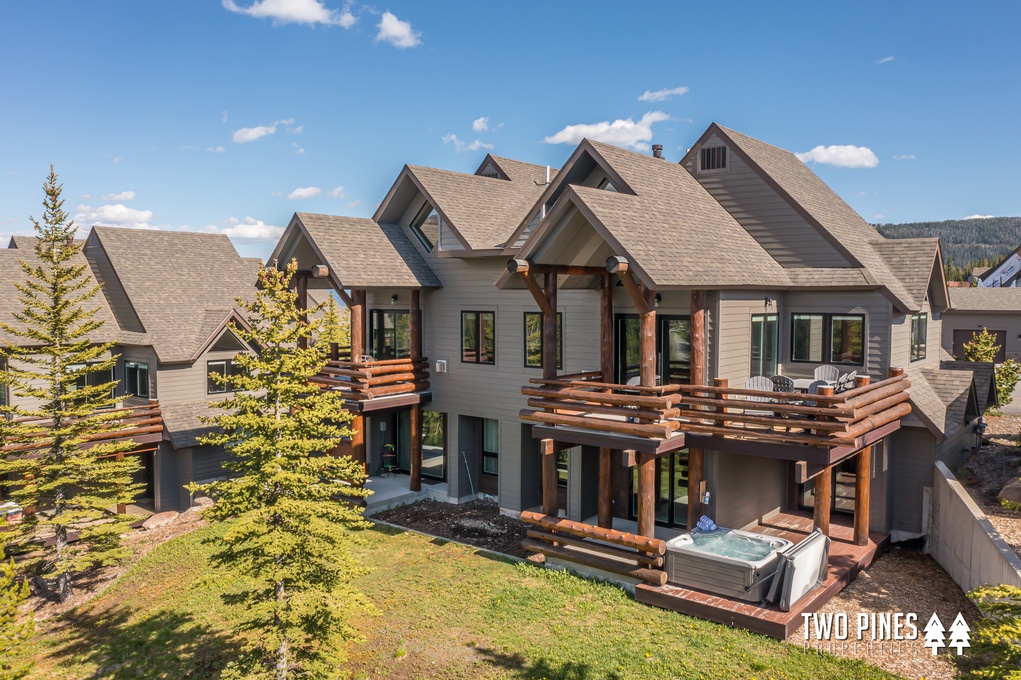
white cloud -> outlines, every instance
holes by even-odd
[[[489,118],[487,117],[481,117],[473,120],[472,127],[473,131],[477,132],[481,132],[486,131],[490,128],[488,126]]]
[[[118,155],[113,157],[112,161],[114,164],[118,164],[122,161],[122,157]]]
[[[961,219],[967,220],[982,219],[988,219],[996,217],[992,215],[972,214]]]
[[[341,199],[346,197],[346,189],[342,186],[338,186],[328,192],[329,196],[336,199]]]
[[[290,200],[297,200],[311,198],[320,194],[322,190],[318,187],[305,187],[303,188],[299,187],[286,196]]]
[[[879,160],[875,153],[867,147],[862,147],[851,145],[838,145],[824,146],[820,145],[807,152],[795,154],[802,162],[807,163],[812,162],[848,168],[870,168],[875,167],[879,164]]]
[[[477,139],[469,143],[459,139],[452,133],[443,136],[442,140],[444,144],[453,143],[455,147],[455,152],[474,151],[481,149],[493,149],[495,145]]]
[[[638,99],[639,101],[656,102],[668,100],[675,96],[681,96],[689,92],[689,88],[685,86],[675,88],[663,89],[652,91],[646,90]]]
[[[223,7],[233,12],[259,18],[271,18],[275,26],[292,23],[315,25],[313,24],[338,25],[344,28],[349,28],[356,23],[357,19],[351,12],[347,5],[340,11],[328,9],[320,0],[258,0],[248,7],[240,7],[232,0],[222,0]]]
[[[888,63],[894,61],[896,57],[893,55],[889,56],[888,56],[878,59],[875,64],[881,64]]]
[[[150,210],[140,210],[128,207],[122,204],[108,204],[99,206],[95,208],[84,204],[77,207],[77,213],[74,217],[74,221],[81,227],[88,228],[96,224],[147,229],[154,228],[149,223],[154,213]]]
[[[301,126],[297,126],[292,128],[288,128],[288,133],[293,134],[301,134],[303,131],[303,125]]]
[[[91,195],[87,193],[86,194],[82,194],[80,198],[83,200],[89,200],[91,199]]]
[[[231,217],[229,222],[233,225],[220,230],[230,238],[245,239],[279,239],[285,228],[278,226],[268,225],[263,221],[249,216],[241,220]]]
[[[894,155],[893,158],[895,160],[915,160],[915,154],[908,154],[906,155]]]
[[[295,155],[303,155],[306,153],[304,148],[300,147],[299,147],[294,151]]]
[[[214,147],[206,147],[205,151],[213,153],[224,153],[226,149],[222,146],[216,146]]]
[[[275,134],[277,129],[274,124],[273,126],[258,126],[251,128],[242,128],[234,132],[232,138],[235,143],[248,143],[259,139],[265,136]]]
[[[229,117],[228,112],[229,111],[225,110],[221,112],[221,122],[223,123],[227,123]]]
[[[135,192],[130,190],[117,193],[108,194],[101,196],[101,200],[115,202],[125,202],[134,200],[136,196]]]
[[[660,111],[647,112],[637,123],[630,117],[626,119],[619,119],[612,122],[605,121],[597,123],[569,125],[553,135],[544,138],[544,142],[551,144],[578,144],[584,137],[610,144],[644,150],[649,148],[647,143],[652,139],[652,125],[670,119],[669,115]]]
[[[879,220],[884,219],[886,218],[885,214],[879,213],[878,213],[873,216],[874,221],[875,220]]]
[[[345,208],[349,208],[350,209],[358,207],[359,207],[364,203],[360,200],[355,200],[345,204]]]
[[[375,41],[380,42],[387,42],[399,48],[411,48],[421,44],[420,33],[414,31],[409,22],[399,20],[395,15],[388,11],[382,15]]]

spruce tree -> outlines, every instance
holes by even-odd
[[[132,476],[141,466],[136,456],[119,456],[132,448],[132,442],[95,441],[94,436],[109,429],[119,414],[108,409],[115,405],[114,382],[96,379],[111,375],[117,358],[112,353],[113,343],[96,343],[89,339],[102,325],[94,299],[100,291],[79,256],[80,246],[74,239],[77,229],[62,207],[61,186],[52,166],[44,188],[44,220],[31,219],[36,233],[35,262],[20,261],[26,280],[16,284],[22,311],[13,313],[13,323],[1,322],[2,329],[19,340],[0,349],[6,368],[0,375],[0,385],[10,387],[14,403],[0,410],[13,419],[3,427],[8,456],[0,457],[0,483],[7,486],[10,499],[30,511],[14,531],[15,539],[42,542],[43,547],[25,565],[36,574],[35,584],[63,602],[72,597],[74,575],[93,567],[111,564],[127,555],[119,539],[132,519],[116,513],[116,505],[130,502],[141,487],[132,483]]]
[[[211,561],[240,577],[241,590],[228,596],[246,607],[239,630],[253,633],[247,656],[237,665],[240,672],[269,671],[278,678],[328,676],[340,653],[340,643],[355,636],[347,621],[351,613],[368,606],[351,581],[361,570],[349,550],[358,541],[357,530],[367,526],[359,509],[339,497],[364,497],[364,470],[352,458],[328,455],[350,431],[346,426],[351,417],[338,393],[309,384],[327,362],[330,341],[340,339],[336,328],[325,327],[338,316],[319,305],[304,311],[298,308],[296,295],[288,286],[297,269],[293,262],[284,270],[260,268],[258,290],[252,302],[239,301],[251,329],[232,328],[239,338],[260,350],[258,354],[238,354],[235,361],[240,370],[217,379],[234,389],[230,397],[216,404],[219,414],[205,419],[219,430],[203,439],[205,444],[225,447],[230,452],[229,479],[190,487],[192,491],[202,490],[217,501],[205,512],[209,518],[231,521],[225,531],[213,540],[217,549]]]
[[[28,583],[17,575],[13,560],[0,561],[0,680],[16,680],[28,674],[29,664],[18,658],[18,652],[32,636],[34,632],[34,622],[30,616],[21,611],[30,594]],[[0,556],[4,553],[0,546]]]

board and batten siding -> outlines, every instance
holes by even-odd
[[[1021,359],[1021,313],[1003,312],[964,312],[953,310],[948,310],[942,314],[942,326],[941,331],[943,348],[952,355],[954,351],[954,330],[965,330],[977,333],[986,327],[990,332],[997,330],[1006,331],[1006,358],[1017,360]]]
[[[727,157],[727,168],[723,170],[698,171],[700,146],[685,166],[693,175],[775,260],[785,267],[820,267],[829,268],[850,266],[846,259],[811,225],[729,147]],[[706,147],[723,146],[724,142],[715,134],[704,143]]]

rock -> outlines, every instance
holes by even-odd
[[[168,511],[152,515],[142,523],[142,527],[147,530],[151,530],[169,523],[175,519],[180,514],[176,511]]]
[[[1015,478],[1008,482],[997,495],[999,500],[1005,500],[1014,503],[1021,504],[1021,479]]]
[[[211,506],[215,503],[213,500],[207,496],[200,496],[193,499],[193,507],[198,507],[203,508]]]

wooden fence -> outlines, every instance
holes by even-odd
[[[412,393],[427,390],[430,385],[428,381],[428,358],[405,359],[399,359],[363,362],[331,360],[312,381],[318,385],[339,391],[349,400],[362,401],[380,397]]]
[[[86,438],[86,443],[91,444],[130,439],[146,450],[154,449],[161,437],[163,429],[162,411],[157,400],[151,400],[147,405],[100,410],[94,414],[104,419],[99,426],[99,432]],[[20,418],[15,421],[36,425],[37,429],[30,435],[17,438],[12,437],[5,440],[0,447],[0,454],[27,453],[48,447],[53,440],[49,433],[52,423],[44,418]]]

